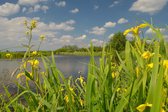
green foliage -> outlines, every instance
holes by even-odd
[[[67,45],[63,46],[63,47],[56,50],[55,52],[74,52],[79,49],[76,45]]]
[[[0,105],[1,111],[12,111],[18,112],[22,111],[51,112],[94,112],[136,112],[138,111],[143,112],[147,111],[152,112],[161,112],[163,110],[168,111],[168,68],[168,56],[166,51],[164,50],[168,49],[167,43],[164,40],[161,35],[161,33],[156,30],[157,34],[162,41],[154,41],[153,45],[149,47],[151,48],[145,47],[147,42],[141,40],[137,34],[136,37],[137,39],[133,45],[128,41],[126,41],[125,52],[121,53],[116,50],[116,54],[118,57],[117,64],[113,59],[113,48],[105,49],[105,47],[102,49],[101,56],[98,63],[96,63],[94,58],[95,54],[93,45],[91,44],[89,51],[90,57],[90,61],[88,65],[88,70],[87,79],[84,79],[81,75],[78,79],[73,79],[72,76],[66,77],[60,72],[56,65],[54,56],[53,52],[50,59],[42,55],[41,58],[45,69],[43,74],[36,68],[31,67],[32,71],[32,75],[24,69],[26,76],[30,78],[30,80],[26,80],[26,86],[21,85],[23,84],[18,83],[18,93],[12,97],[5,86],[7,101],[2,97],[0,97],[3,104]],[[35,89],[34,91],[30,89],[30,81]],[[124,54],[124,59],[120,58]],[[144,107],[140,108],[139,106]],[[24,99],[24,103],[22,102]]]
[[[125,36],[124,36],[122,32],[117,32],[119,33],[115,33],[113,37],[111,37],[107,45],[107,47],[113,47],[111,48],[119,52],[120,51],[121,51],[125,50],[125,46],[126,42],[127,41]]]

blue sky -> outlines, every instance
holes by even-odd
[[[0,3],[0,49],[11,48],[8,50],[18,50],[21,48],[12,48],[27,43],[27,38],[25,35],[26,30],[23,24],[24,20],[28,20],[35,19],[38,21],[38,25],[36,29],[33,33],[34,34],[33,41],[33,45],[38,45],[39,41],[39,36],[42,34],[46,35],[46,39],[43,43],[41,49],[46,50],[53,50],[61,47],[65,45],[77,45],[80,47],[88,47],[90,40],[94,44],[99,46],[108,41],[110,36],[119,31],[123,31],[126,29],[139,24],[143,22],[143,20],[151,22],[151,17],[154,24],[159,27],[161,31],[165,32],[165,27],[168,21],[168,4],[167,6],[168,0],[1,0]],[[149,28],[144,31],[147,35],[152,32]],[[165,36],[167,39],[168,37],[166,34]],[[131,37],[131,33],[128,37]],[[33,48],[36,49],[36,47]]]

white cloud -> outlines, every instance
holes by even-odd
[[[61,36],[59,40],[62,42],[69,43],[73,40],[73,36],[69,35],[65,35]]]
[[[70,20],[57,24],[53,22],[49,23],[49,26],[48,27],[52,30],[58,30],[71,31],[75,29],[72,25],[76,23],[75,22],[74,20]]]
[[[157,12],[158,12],[164,8],[165,5],[166,7],[166,5],[168,1],[168,0],[138,0],[136,1],[135,1],[129,10],[132,11],[136,11],[146,13],[153,14]]]
[[[77,8],[75,8],[70,11],[70,12],[74,14],[79,12],[79,9]]]
[[[151,34],[156,33],[150,28],[146,30],[145,34]],[[158,31],[159,29],[161,33],[165,33],[166,31],[166,29],[164,28],[159,28]]]
[[[74,20],[69,20],[64,22],[58,23],[53,22],[49,23],[42,22],[39,17],[32,18],[22,17],[17,17],[10,19],[9,19],[5,17],[0,17],[0,43],[1,41],[0,47],[1,49],[5,48],[9,48],[15,46],[21,45],[21,43],[27,43],[27,39],[25,36],[26,29],[23,24],[25,20],[29,21],[32,19],[36,19],[38,20],[37,24],[37,28],[33,31],[33,40],[34,45],[38,45],[39,44],[37,40],[39,40],[39,36],[42,34],[46,35],[46,40],[44,45],[42,45],[42,49],[47,49],[51,50],[52,48],[55,49],[58,47],[56,44],[54,45],[52,41],[53,38],[57,38],[61,33],[58,34],[58,32],[60,29],[62,33],[65,33],[65,31],[70,31],[74,29],[73,24],[74,26],[75,22]],[[68,39],[71,40],[71,37],[65,37],[65,36],[61,38],[62,42],[62,43],[58,44],[58,45],[62,45],[63,43],[63,39],[64,41],[65,39],[68,43]],[[72,40],[75,40],[73,36]]]
[[[116,23],[114,22],[108,21],[110,22],[106,22],[104,26],[104,27],[108,28],[117,26],[116,25]]]
[[[94,38],[94,39],[91,40],[91,42],[92,42],[94,46],[102,46],[104,42],[105,41],[99,40]]]
[[[39,3],[42,2],[49,1],[47,0],[19,0],[18,3],[18,4],[23,5],[34,5]]]
[[[46,13],[46,12],[49,8],[49,7],[45,5],[41,5],[37,4],[31,7],[29,7],[28,12],[28,13],[37,12],[41,10],[45,13]],[[23,10],[22,9],[22,11],[23,11]]]
[[[126,39],[130,41],[133,41],[134,37],[133,34],[128,33],[126,36]]]
[[[119,1],[115,1],[108,7],[111,8],[115,6],[115,5],[119,4]]]
[[[79,40],[83,40],[88,36],[84,35],[82,35],[80,36],[74,39]]]
[[[100,9],[99,8],[99,6],[98,5],[94,5],[94,10]]]
[[[128,22],[128,20],[124,18],[121,18],[118,20],[118,24],[123,24]]]
[[[114,1],[114,4],[118,4],[120,2],[118,1]]]
[[[20,6],[18,4],[6,3],[2,5],[0,5],[0,16],[8,16],[18,13],[20,10]]]
[[[106,31],[107,30],[103,27],[101,27],[95,26],[97,27],[93,27],[91,31],[89,31],[90,34],[101,35],[103,35]]]
[[[51,39],[51,43],[52,45],[56,45],[60,47],[64,46],[65,45],[76,45],[80,47],[84,47],[83,46],[85,43],[83,41],[86,37],[86,35],[82,35],[77,37],[70,35],[62,35],[62,36],[54,38]]]
[[[111,39],[114,35],[114,33],[113,33],[109,35],[108,38]]]
[[[147,29],[145,33],[148,34],[152,34],[153,32],[153,31],[150,27],[148,30]]]
[[[66,6],[66,2],[65,1],[62,1],[54,3],[57,5],[55,6],[61,7],[65,7]]]

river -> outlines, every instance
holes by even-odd
[[[86,78],[88,69],[88,63],[90,59],[90,57],[88,56],[69,56],[57,55],[55,56],[56,64],[56,65],[58,68],[64,75],[66,77],[72,75],[70,76],[79,77],[81,75],[85,76]],[[17,81],[16,76],[17,74],[12,75],[12,74],[15,70],[20,65],[21,59],[14,59],[10,60],[4,59],[0,59],[0,81],[1,85],[2,83],[6,84],[15,83],[13,82]],[[43,64],[44,63],[40,62],[40,66],[43,70]],[[98,57],[95,57],[96,60],[98,60]]]

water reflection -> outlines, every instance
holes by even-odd
[[[88,63],[90,59],[90,57],[88,56],[63,56],[57,55],[59,56],[55,56],[56,64],[56,65],[58,68],[64,75],[66,77],[71,75],[75,77],[79,77],[81,74],[85,76],[86,77],[88,69],[87,66],[88,68]],[[0,81],[1,85],[3,83],[7,84],[16,81],[16,74],[12,77],[11,75],[14,70],[18,67],[20,62],[21,62],[21,59],[7,60],[1,59],[0,62]],[[43,70],[43,65],[42,64],[40,65]],[[98,57],[96,57],[96,60],[98,60]]]

